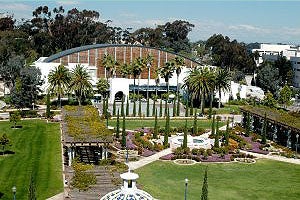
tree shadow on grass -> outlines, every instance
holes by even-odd
[[[4,193],[0,192],[0,200],[4,195]]]

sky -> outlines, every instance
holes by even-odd
[[[250,0],[225,0],[221,1],[213,0],[209,1],[199,0],[189,0],[185,1],[179,0],[167,0],[163,1],[155,0],[150,1],[136,0],[109,0],[95,0],[91,1],[75,0],[39,1],[28,1],[0,0],[0,13],[5,13],[14,14],[14,18],[18,20],[22,18],[31,19],[32,11],[37,7],[43,5],[47,5],[51,10],[61,5],[67,10],[75,7],[80,10],[86,9],[98,11],[100,14],[100,20],[104,22],[108,20],[113,20],[110,25],[125,28],[131,27],[135,30],[142,27],[153,27],[177,20],[185,20],[195,25],[189,35],[189,39],[194,42],[200,40],[206,40],[214,34],[221,34],[237,41],[248,43],[254,42],[265,43],[277,43],[300,44],[300,17],[299,12],[300,4],[300,0],[289,1],[269,0],[268,1]]]

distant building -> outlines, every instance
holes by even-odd
[[[259,66],[264,60],[275,61],[280,55],[284,56],[289,60],[291,61],[294,73],[293,84],[295,87],[300,88],[300,48],[299,46],[295,46],[280,44],[261,44],[259,49],[252,49],[252,53],[256,52],[256,50],[259,54],[259,58],[256,62],[257,66]]]

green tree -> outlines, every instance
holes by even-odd
[[[125,117],[123,114],[122,132],[122,137],[121,146],[124,148],[126,148],[126,126],[125,121]]]
[[[176,112],[177,110],[176,116],[180,116],[180,101],[178,96],[177,101],[177,105]]]
[[[168,108],[168,104],[166,98],[165,100],[165,105],[164,116],[166,117],[167,116]]]
[[[122,96],[121,109],[121,116],[125,116],[124,109],[124,96]]]
[[[229,120],[228,118],[227,122],[225,134],[225,146],[228,146],[229,144]]]
[[[136,78],[139,78],[140,80],[140,75],[143,70],[144,66],[145,66],[144,61],[142,58],[139,57],[135,59],[132,66],[132,72],[134,79],[134,95],[135,93],[136,84],[135,81],[136,83]],[[139,93],[139,85],[138,86],[138,95]],[[138,83],[139,84],[139,80]]]
[[[134,99],[133,106],[133,116],[136,117],[136,101]]]
[[[21,115],[19,111],[17,111],[12,113],[11,112],[10,118],[10,122],[13,122],[14,126],[15,129],[17,124],[21,119]]]
[[[138,113],[139,117],[142,117],[142,111],[141,100],[139,98],[139,104]]]
[[[157,113],[157,109],[155,109],[155,120],[154,129],[153,138],[156,139],[157,139],[158,132],[158,128]]]
[[[188,117],[189,115],[188,110],[189,112],[188,104],[186,104],[185,113],[185,117]]]
[[[156,114],[156,102],[153,98],[153,103],[152,112],[152,116],[155,116]]]
[[[70,90],[74,93],[77,98],[80,107],[84,97],[86,98],[87,97],[93,93],[92,85],[89,80],[91,79],[86,69],[81,65],[76,65],[74,69],[73,69],[71,73]]]
[[[168,139],[170,131],[170,122],[169,109],[167,109],[166,123],[165,126],[164,140],[163,143],[164,147],[167,147],[168,145]]]
[[[127,96],[126,110],[126,116],[129,116],[129,100]]]
[[[263,127],[262,132],[262,139],[261,143],[264,144],[266,144],[266,140],[267,130],[267,126],[268,120],[267,122],[266,112],[264,115]]]
[[[10,140],[6,134],[4,133],[0,138],[0,144],[2,145],[3,155],[5,151],[5,147],[10,144]]]
[[[215,134],[215,115],[213,115],[211,127],[211,135],[214,136]]]
[[[101,78],[97,81],[96,86],[99,93],[100,94],[102,95],[102,98],[105,98],[107,94],[110,87],[108,80],[104,79],[105,78]]]
[[[218,107],[220,110],[221,102],[221,92],[224,91],[228,91],[230,88],[230,84],[231,76],[229,72],[225,69],[223,69],[219,68],[216,72],[215,81],[215,85],[217,90],[219,94],[219,98]],[[210,88],[214,87],[214,80],[209,80],[213,82],[211,83],[210,84]],[[214,77],[210,77],[213,79],[214,79]]]
[[[108,82],[108,78],[114,77],[113,76],[115,73],[116,67],[115,69],[116,63],[116,62],[111,55],[107,54],[105,55],[104,56],[102,62],[103,67],[104,65],[105,71],[105,75]]]
[[[262,104],[266,106],[271,108],[275,108],[277,104],[277,101],[273,98],[273,94],[271,92],[267,92],[265,95],[264,100],[263,98]]]
[[[174,98],[173,103],[173,117],[177,116],[176,115],[176,102]]]
[[[49,72],[48,79],[49,87],[48,89],[50,93],[52,93],[56,94],[58,99],[59,107],[61,107],[61,97],[67,92],[71,78],[69,71],[64,65],[59,65],[59,66]]]
[[[279,103],[283,105],[285,109],[286,108],[288,108],[286,107],[292,104],[291,100],[292,96],[292,92],[293,93],[291,89],[288,85],[286,85],[280,90],[279,97]]]
[[[119,138],[120,131],[120,127],[119,114],[119,108],[117,112],[117,116],[116,129],[116,138]]]
[[[202,189],[201,200],[208,200],[208,187],[207,172],[207,167],[206,167],[204,175],[203,184]]]
[[[246,117],[246,121],[245,134],[248,138],[249,137],[251,133],[251,126],[250,128],[251,124],[251,118],[249,113],[247,113]]]
[[[197,115],[195,112],[194,116],[193,127],[193,134],[196,135],[198,131],[197,122]]]
[[[160,101],[160,112],[159,116],[162,117],[162,98]]]
[[[216,126],[216,130],[215,137],[214,146],[215,148],[219,148],[219,123],[220,119],[218,116],[216,119],[217,121]]]
[[[257,86],[261,87],[264,91],[269,91],[273,94],[275,94],[278,89],[281,82],[281,79],[279,71],[274,65],[274,63],[266,61],[262,63],[260,69],[257,73],[257,77],[256,82],[257,80]]]
[[[46,98],[46,103],[47,107],[46,108],[46,118],[50,118],[51,113],[50,110],[50,95],[48,92]]]
[[[113,116],[117,115],[116,114],[116,100],[114,98],[113,105]]]
[[[146,116],[149,117],[150,113],[149,102],[149,98],[147,98],[147,102],[146,111]]]
[[[28,200],[34,200],[38,199],[36,197],[36,188],[33,175],[31,175],[29,187],[28,192]]]
[[[177,77],[177,88],[176,95],[178,104],[177,105],[177,110],[179,109],[179,76],[181,72],[183,66],[185,65],[184,61],[185,60],[181,57],[176,56],[174,59],[175,67],[175,69]],[[179,116],[178,112],[179,113],[178,111],[177,111],[177,116]]]
[[[102,114],[105,118],[106,116],[107,109],[106,106],[106,100],[104,97],[102,100]]]
[[[184,133],[183,144],[182,146],[184,149],[187,148],[187,134],[188,130],[187,123],[187,118],[185,121]]]

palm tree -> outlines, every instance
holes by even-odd
[[[180,113],[180,109],[179,94],[179,76],[181,72],[181,70],[183,66],[185,63],[184,64],[184,59],[181,57],[177,57],[179,56],[175,57],[174,61],[175,63],[175,69],[177,77],[177,92],[176,90],[177,94],[176,92],[177,100],[177,115],[181,114]]]
[[[230,84],[231,76],[228,70],[219,68],[216,72],[216,77],[215,81],[216,90],[218,91],[219,95],[218,109],[219,107],[220,109],[221,101],[221,92],[224,91],[228,91],[230,88]]]
[[[84,67],[79,64],[75,66],[71,73],[70,90],[74,93],[78,100],[79,104],[80,107],[81,105],[82,99],[87,96],[93,92],[92,85],[89,80],[91,79],[88,73]]]
[[[187,77],[185,78],[183,87],[186,87],[189,91],[190,96],[191,94],[192,99],[201,97],[200,98],[201,102],[200,104],[200,108],[202,112],[203,111],[204,105],[204,101],[205,97],[209,92],[213,86],[213,81],[212,83],[213,77],[213,73],[206,67],[198,69],[197,68],[193,69]]]
[[[148,54],[146,58],[144,59],[144,63],[145,63],[148,70],[148,77],[147,92],[147,101],[149,98],[149,89],[150,75],[150,70],[153,60],[153,56],[149,54]]]
[[[123,78],[127,78],[130,73],[131,67],[131,65],[127,63],[123,63],[118,69],[119,69],[119,72]]]
[[[157,88],[160,82],[159,75],[159,68],[156,68],[155,72],[154,72],[155,86],[156,84],[155,88],[155,92],[156,98],[158,95],[157,90],[158,92]]]
[[[116,63],[112,56],[108,54],[109,55],[104,55],[102,62],[103,65],[105,69],[105,75],[107,80],[115,74],[115,67]]]
[[[68,88],[70,80],[70,74],[68,68],[67,69],[64,65],[60,65],[53,70],[51,70],[48,76],[48,83],[50,84],[48,88],[48,89],[50,93],[54,93],[57,95],[59,104],[59,107],[61,107],[61,97],[64,95]]]
[[[140,79],[140,75],[143,69],[144,65],[143,59],[139,57],[135,59],[133,64],[132,67],[132,72],[134,79],[134,95],[135,93],[135,81],[137,77]],[[138,87],[138,95],[139,93],[139,86]],[[137,83],[139,84],[139,82]]]
[[[106,79],[102,78],[100,78],[97,82],[96,86],[98,91],[102,96],[104,98],[106,95],[107,91],[108,91],[110,86],[108,81]]]
[[[160,68],[160,76],[165,79],[165,80],[167,87],[167,94],[169,94],[169,79],[172,78],[174,70],[175,70],[175,63],[172,61],[168,62],[166,62],[164,66]]]

